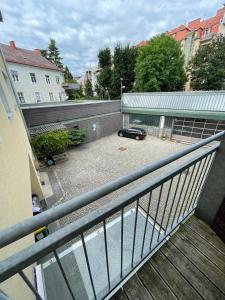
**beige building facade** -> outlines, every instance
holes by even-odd
[[[0,189],[1,195],[0,224],[0,230],[32,216],[32,194],[37,194],[41,200],[43,196],[39,177],[34,164],[34,158],[27,133],[25,125],[17,100],[15,91],[1,51],[0,52],[0,141]],[[0,289],[8,295],[12,299],[34,299],[33,295],[20,277],[17,275],[0,284]],[[0,253],[0,260],[5,258],[26,247],[34,242],[34,235],[32,234],[2,249]],[[33,280],[32,267],[26,271],[31,281]]]

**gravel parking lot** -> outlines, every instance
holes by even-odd
[[[77,147],[69,151],[69,159],[68,160],[58,164],[50,169],[54,176],[55,180],[55,184],[61,187],[58,195],[56,195],[56,202],[51,205],[57,205],[85,192],[89,191],[101,185],[137,169],[143,166],[187,147],[187,145],[182,144],[160,139],[149,135],[144,141],[138,141],[131,139],[118,137],[116,134],[99,139],[100,140]],[[158,175],[162,172],[171,167],[171,165],[163,168],[113,193],[80,210],[65,217],[59,223],[60,227],[104,204],[118,196],[120,194]],[[158,194],[155,195],[156,199]],[[177,164],[178,162],[172,163]]]

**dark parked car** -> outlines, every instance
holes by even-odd
[[[131,138],[138,140],[143,140],[146,136],[146,131],[144,129],[140,128],[136,128],[132,127],[134,128],[127,128],[129,129],[124,128],[118,131],[118,135],[122,137],[126,137]]]

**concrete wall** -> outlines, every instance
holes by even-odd
[[[102,137],[106,136],[118,131],[118,130],[122,128],[122,115],[119,111],[115,113],[107,114],[88,118],[74,121],[66,124],[67,128],[72,128],[75,126],[79,126],[80,129],[86,129],[87,133],[86,142],[90,142]]]
[[[51,101],[50,99],[49,92],[53,93],[54,101],[60,101],[59,93],[63,93],[64,101],[66,96],[63,87],[62,89],[62,84],[64,81],[64,77],[62,72],[53,70],[40,68],[31,66],[24,65],[13,63],[7,63],[10,72],[13,70],[18,72],[19,81],[14,81],[14,85],[17,93],[22,92],[24,96],[26,103],[36,103],[37,101],[35,96],[35,92],[40,92],[42,100],[42,102],[47,102]],[[30,73],[35,73],[37,82],[34,84],[31,80]],[[47,84],[46,80],[45,75],[49,75],[50,80],[50,84]],[[58,85],[56,81],[56,76],[60,77],[60,82]]]
[[[17,105],[7,70],[2,56],[0,51],[0,140],[0,184],[1,198],[0,221],[0,228],[2,229],[32,216],[32,204],[31,197],[33,190],[42,198],[43,196],[39,180],[33,162],[33,154],[31,149],[21,113]],[[2,283],[0,288],[9,295],[11,299],[35,299],[18,274],[12,278]],[[2,249],[0,253],[0,261],[34,242],[34,237],[31,235],[15,243]],[[32,268],[28,268],[26,272],[32,281]]]
[[[22,107],[23,114],[28,127],[31,127],[51,123],[61,122],[83,118],[87,118],[93,116],[110,113],[116,112],[120,112],[120,101],[113,101],[97,102],[90,103],[78,104],[79,103],[71,104],[66,104],[62,103],[61,105],[49,106],[45,106],[39,107],[41,106],[31,107]]]

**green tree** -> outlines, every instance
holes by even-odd
[[[167,91],[175,91],[182,90],[186,81],[186,77],[184,67],[184,58],[181,50],[180,43],[176,41],[172,38],[164,34],[152,38],[145,46],[138,49],[138,52],[136,61],[135,72],[136,78],[135,87],[138,91],[142,92]]]
[[[97,77],[97,81],[98,91],[102,91],[100,92],[102,93],[97,95],[101,98],[108,98],[108,93],[112,92],[111,91],[112,72],[111,67],[112,69],[112,62],[111,53],[109,48],[104,48],[106,49],[101,49],[98,54],[99,64],[99,66],[101,69],[98,76]]]
[[[47,58],[47,51],[48,50],[44,49],[39,50],[41,51],[41,55],[46,58]]]
[[[56,45],[56,41],[54,39],[50,39],[50,40],[47,51],[47,59],[53,63],[60,68],[63,68],[62,59],[60,56],[60,53],[58,47]]]
[[[66,83],[74,83],[75,81],[72,74],[67,66],[66,66],[64,70],[64,78]]]
[[[213,40],[211,44],[200,47],[196,54],[191,61],[188,67],[188,70],[191,81],[191,85],[194,90],[220,90],[225,88],[225,37],[220,35],[217,39]]]
[[[113,62],[112,79],[111,94],[113,98],[120,98],[121,94],[121,78],[122,80],[123,92],[128,92],[132,90],[135,79],[135,71],[136,51],[137,53],[136,48],[128,46],[123,47],[119,44],[114,48]]]
[[[92,98],[93,96],[93,90],[91,81],[88,79],[87,78],[84,89],[85,90],[85,94],[86,98]]]

